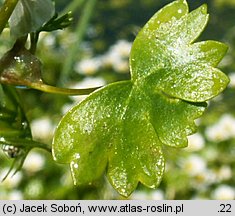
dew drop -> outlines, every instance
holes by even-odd
[[[80,158],[80,154],[78,153],[76,153],[75,156],[76,159],[79,159]]]
[[[177,13],[178,12],[180,14],[183,12],[182,9],[178,9]]]
[[[121,191],[123,194],[126,194],[126,189],[122,188]]]
[[[7,145],[3,145],[2,148],[4,153],[5,153],[11,158],[17,158],[15,157],[19,156],[20,152],[20,149],[14,146]]]
[[[21,124],[23,128],[23,129],[27,129],[28,125],[29,124],[25,121],[26,122],[22,122]]]
[[[21,61],[20,57],[18,56],[14,56],[14,59],[15,61],[20,63]]]

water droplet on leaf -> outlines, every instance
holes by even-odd
[[[17,158],[15,157],[19,156],[20,152],[20,148],[14,146],[8,145],[3,145],[2,147],[4,154],[5,152],[7,156],[11,158]]]
[[[183,12],[182,9],[178,9],[177,13],[178,12],[180,14]]]

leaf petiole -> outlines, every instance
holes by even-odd
[[[44,92],[51,93],[67,95],[87,95],[100,88],[101,88],[101,86],[97,87],[90,88],[84,89],[76,89],[62,88],[56,87],[41,83],[30,83],[30,87],[34,89],[36,89]]]

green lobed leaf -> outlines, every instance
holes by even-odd
[[[228,79],[216,66],[226,53],[227,47],[222,43],[211,41],[193,43],[204,29],[208,21],[208,17],[205,4],[189,14],[186,0],[178,0],[166,6],[155,14],[139,33],[133,44],[130,56],[130,67],[132,79],[128,81],[111,84],[91,94],[83,101],[71,109],[62,119],[55,133],[53,141],[53,155],[55,160],[62,163],[70,163],[74,182],[79,185],[91,183],[97,179],[107,170],[108,179],[116,190],[124,196],[129,196],[140,182],[151,188],[156,188],[159,184],[164,172],[164,158],[162,150],[163,144],[174,147],[187,147],[187,136],[195,132],[196,128],[194,120],[201,116],[206,107],[206,101],[220,93],[228,83]]]
[[[18,38],[27,34],[33,32],[37,31],[42,25],[52,18],[55,12],[55,10],[54,3],[50,0],[19,0],[19,1],[17,5],[10,18],[9,23],[11,34],[13,37]]]

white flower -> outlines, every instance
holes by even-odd
[[[230,139],[235,137],[235,118],[232,116],[228,114],[224,114],[220,119],[217,124],[215,124],[209,127],[205,130],[206,137],[211,141],[218,142]]]
[[[219,124],[215,124],[211,126],[206,128],[205,133],[206,136],[208,140],[213,141],[215,142],[224,140],[228,139],[227,133],[223,133],[223,131],[221,129]]]
[[[208,161],[214,161],[218,159],[218,152],[214,147],[208,146],[208,147],[204,149],[203,154],[204,154],[204,158]]]
[[[206,163],[204,159],[203,161],[203,158],[199,156],[195,155],[192,155],[188,157],[188,158],[183,161],[181,165],[185,172],[187,172],[190,176],[194,176],[199,174],[206,170]]]
[[[120,73],[124,73],[128,72],[129,66],[129,62],[126,60],[119,60],[121,61],[116,61],[113,65],[113,69],[118,72]]]
[[[24,163],[23,168],[29,172],[36,172],[42,169],[45,163],[45,157],[40,154],[36,152],[30,152],[26,158],[25,162]]]
[[[128,59],[130,52],[132,44],[130,42],[122,40],[121,40],[117,42],[117,43],[110,47],[109,51],[105,54],[103,56],[102,61],[104,66],[109,66],[113,68],[116,72],[125,73],[129,71],[129,64]]]
[[[82,80],[82,81],[77,83],[70,86],[70,88],[76,88],[81,89],[97,87],[104,86],[106,83],[104,79],[100,77],[87,77]],[[88,96],[83,95],[81,96],[71,96],[70,98],[76,102],[79,102],[86,98]],[[70,107],[66,106],[64,111],[66,111],[67,107],[68,108]]]
[[[232,175],[232,171],[230,167],[229,166],[225,166],[225,165],[223,166],[218,170],[217,175],[218,180],[222,181],[231,179]]]
[[[123,72],[128,72],[129,66],[129,64],[128,59],[126,59],[119,55],[119,53],[113,51],[109,51],[108,53],[103,56],[103,60],[102,61],[104,66],[108,67],[112,67],[116,72],[125,73]]]
[[[113,67],[113,65],[116,65],[120,63],[121,59],[120,55],[117,53],[116,52],[112,52],[110,49],[107,53],[102,56],[102,62],[103,66],[109,67]]]
[[[97,57],[98,58],[84,59],[82,60],[75,65],[75,71],[81,74],[88,75],[92,75],[99,70],[100,67],[102,62],[101,63],[101,59]]]
[[[202,149],[205,145],[205,141],[201,134],[199,133],[195,133],[197,134],[194,134],[190,136],[188,136],[188,147],[185,149],[188,151],[197,151]]]
[[[158,190],[153,191],[150,195],[151,199],[154,200],[164,200],[164,195],[163,191],[158,189]]]
[[[18,172],[12,176],[13,173],[10,173],[6,179],[2,182],[1,182],[1,186],[8,188],[10,188],[17,187],[20,182],[21,182],[22,178],[22,173],[20,172]],[[9,170],[9,168],[6,168],[2,170],[0,174],[0,182],[5,177]]]
[[[212,199],[221,200],[231,200],[235,199],[235,189],[233,187],[226,185],[221,185],[219,186],[213,191],[211,197],[212,195]]]
[[[50,32],[51,33],[46,32],[42,32],[40,35],[41,40],[44,45],[48,47],[49,46],[54,46],[56,42],[56,40],[55,35]]]
[[[133,200],[145,200],[149,199],[148,194],[144,191],[134,191],[131,196],[130,199]]]
[[[81,82],[79,82],[74,85],[72,85],[72,88],[89,88],[101,86],[105,85],[106,83],[104,79],[100,77],[88,77],[84,78]]]
[[[43,187],[43,184],[41,180],[37,178],[38,179],[34,179],[29,182],[26,186],[25,190],[24,191],[25,195],[31,199],[38,199],[39,196],[42,195],[42,194],[44,190],[47,191],[47,188]]]
[[[145,191],[136,191],[131,195],[131,199],[134,200],[164,200],[164,194],[162,190],[153,190],[153,192],[149,193]]]
[[[31,126],[32,134],[34,138],[39,139],[47,139],[51,137],[52,137],[55,126],[52,124],[51,120],[47,117],[41,117],[43,118],[36,119],[32,121]]]
[[[229,75],[230,82],[228,86],[228,87],[235,88],[235,72],[231,73]]]
[[[120,40],[116,42],[117,43],[113,45],[110,49],[112,52],[116,53],[121,57],[126,58],[124,57],[129,57],[130,52],[132,45],[133,44],[125,40]]]
[[[193,177],[192,182],[192,186],[197,189],[203,190],[207,190],[208,186],[210,186],[212,184],[217,183],[217,177],[215,172],[211,170],[207,169],[202,170],[204,171],[198,173]]]
[[[21,191],[17,190],[13,190],[8,196],[8,200],[22,200],[23,199],[23,195]]]

